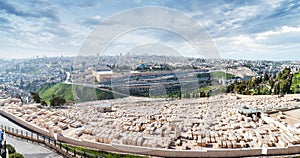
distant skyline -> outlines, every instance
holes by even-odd
[[[24,1],[20,0],[12,1],[2,0],[0,3],[0,58],[29,58],[35,56],[76,56],[81,46],[85,39],[93,29],[103,21],[118,12],[137,7],[154,6],[164,7],[176,10],[183,13],[196,21],[205,28],[215,43],[222,58],[254,60],[300,60],[300,1],[294,0],[273,0],[265,1],[253,0],[249,1],[227,0],[206,1],[193,0],[189,1],[181,0],[159,0],[149,1],[145,0],[123,1],[116,0],[108,1],[87,0],[81,1],[68,1],[54,0],[50,1],[42,0],[32,0]],[[160,33],[163,31],[150,29],[133,32],[121,38],[113,45],[120,49],[111,54],[127,53],[123,52],[126,42],[132,42],[141,41],[160,44],[169,41],[179,45],[177,50],[183,55],[189,56],[190,47],[178,44],[180,40],[168,33]]]

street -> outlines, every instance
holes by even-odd
[[[61,156],[54,151],[46,147],[42,144],[40,144],[33,142],[21,139],[8,135],[6,136],[7,144],[10,144],[15,147],[15,148],[17,152],[22,154],[25,158],[62,158],[62,156]],[[25,129],[17,125],[6,118],[0,115],[0,124],[5,126],[21,130],[26,131]]]

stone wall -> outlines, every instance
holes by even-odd
[[[284,155],[295,154],[299,154],[300,152],[300,145],[296,145],[292,146],[279,148],[272,147],[274,148],[268,148],[267,153],[269,155]]]
[[[57,140],[70,144],[71,144],[84,147],[93,148],[105,151],[117,151],[119,150],[115,150],[110,144],[99,143],[86,140],[82,140],[73,138],[72,137],[64,136],[60,134],[57,135]]]
[[[29,129],[33,131],[49,137],[53,137],[51,136],[49,131],[39,127],[39,126],[31,124],[19,118],[18,117],[11,114],[5,111],[1,110],[0,109],[0,114],[5,117],[9,118],[18,124]]]

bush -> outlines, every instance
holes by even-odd
[[[56,96],[54,94],[50,100],[50,105],[53,106],[60,106],[65,104],[66,103],[66,99],[65,101],[64,97],[60,96]]]
[[[18,153],[14,153],[12,154],[11,155],[10,153],[9,158],[24,158],[24,156],[22,154]]]
[[[48,106],[47,102],[43,100],[42,99],[41,105],[44,106]]]
[[[12,145],[8,144],[6,146],[7,150],[8,148],[8,153],[11,154],[15,153],[16,151],[14,147]]]
[[[32,99],[37,103],[41,103],[41,99],[38,93],[36,92],[30,92],[31,96]]]

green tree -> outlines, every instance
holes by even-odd
[[[295,93],[299,93],[299,85],[295,85],[294,92]]]
[[[200,92],[200,97],[206,97],[206,96],[205,92]]]
[[[24,156],[22,154],[18,153],[12,153],[14,154],[9,154],[9,158],[24,158]]]
[[[280,86],[279,83],[275,83],[274,88],[274,94],[279,94],[280,90]]]
[[[280,80],[282,77],[282,72],[279,72],[276,77],[276,80]]]
[[[286,80],[282,80],[280,83],[280,93],[283,94],[289,93],[290,87],[290,83]]]
[[[272,90],[274,87],[275,82],[273,81],[275,80],[271,79],[270,78],[269,83],[271,87]]]
[[[61,96],[52,95],[52,98],[50,100],[50,106],[57,106],[64,105],[66,102],[65,98]]]
[[[11,145],[9,144],[7,144],[6,147],[8,151],[9,154],[12,154],[16,152],[15,148]]]
[[[264,81],[269,81],[270,78],[268,73],[266,71],[264,74]]]
[[[31,98],[37,103],[41,103],[41,99],[38,93],[34,92],[30,92]]]
[[[226,93],[230,93],[234,92],[234,84],[229,84],[226,88]]]
[[[261,95],[260,87],[258,87],[257,91],[257,95]]]
[[[48,106],[47,102],[44,100],[42,100],[41,105],[46,106]]]

